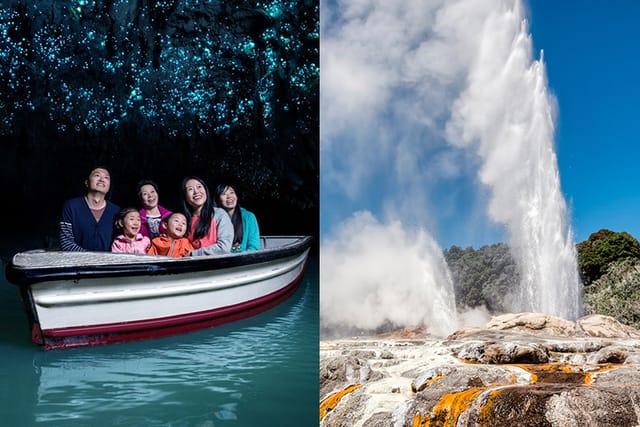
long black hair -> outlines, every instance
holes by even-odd
[[[220,200],[221,196],[227,188],[232,188],[236,194],[237,200],[236,207],[233,214],[230,219],[233,225],[234,231],[234,238],[232,243],[241,243],[243,238],[243,221],[240,207],[239,198],[236,190],[234,186],[230,184],[224,183],[218,185],[215,189],[215,202],[218,207],[222,207]]]
[[[210,229],[212,220],[214,216],[214,201],[211,199],[208,187],[204,181],[200,178],[195,176],[189,176],[183,179],[181,187],[182,193],[182,202],[183,212],[187,218],[187,222],[190,226],[193,217],[192,208],[186,201],[186,185],[189,180],[196,180],[203,186],[206,196],[206,200],[201,209],[198,222],[194,231],[193,239],[199,239],[207,235]]]

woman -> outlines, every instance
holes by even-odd
[[[183,210],[190,227],[189,239],[195,249],[190,254],[194,256],[203,255],[225,254],[230,252],[233,239],[233,227],[229,218],[223,209],[215,207],[210,197],[208,188],[202,179],[192,176],[184,179],[182,183],[183,201]]]
[[[109,169],[103,167],[95,167],[84,182],[86,189],[86,195],[68,200],[64,203],[61,216],[59,234],[61,251],[110,251],[113,237],[113,230],[116,216],[120,210],[119,206],[107,200],[111,182]]]
[[[143,180],[138,183],[137,189],[138,196],[142,204],[143,208],[139,210],[142,223],[140,233],[152,239],[166,233],[165,219],[173,213],[159,204],[159,196],[157,184],[150,180]]]
[[[257,220],[254,214],[239,205],[237,194],[232,186],[228,184],[219,184],[215,190],[215,196],[217,204],[223,208],[229,216],[234,229],[234,236],[232,246],[232,252],[256,251],[260,249],[260,234]]]

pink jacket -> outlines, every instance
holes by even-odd
[[[111,247],[111,251],[115,253],[130,253],[137,254],[135,253],[145,254],[149,248],[151,243],[148,237],[138,233],[134,241],[123,235],[117,236],[113,242]]]
[[[140,209],[141,223],[140,233],[147,237],[152,238],[151,231],[148,220],[146,209],[142,208],[144,209]],[[166,233],[166,227],[163,221],[173,212],[159,205],[158,204],[158,208],[160,212],[161,218],[159,229],[160,235]]]

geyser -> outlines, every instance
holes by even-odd
[[[481,160],[480,180],[491,189],[489,213],[493,220],[506,226],[509,237],[509,243],[521,273],[521,285],[519,290],[509,297],[512,311],[534,311],[574,320],[581,315],[582,304],[576,252],[560,182],[554,143],[555,102],[548,89],[542,53],[539,61],[532,60],[532,43],[520,1],[515,1],[510,8],[488,14],[479,37],[479,48],[468,73],[468,85],[456,101],[448,128],[450,142],[475,150]]]
[[[581,314],[581,288],[572,233],[561,188],[554,143],[556,103],[548,88],[543,60],[534,60],[532,44],[521,1],[429,0],[408,2],[391,0],[371,3],[352,2],[324,3],[321,8],[322,35],[321,46],[321,227],[328,229],[327,222],[334,222],[321,243],[321,324],[374,329],[383,325],[410,326],[422,321],[431,332],[449,333],[457,326],[454,297],[448,271],[432,233],[447,212],[465,212],[481,202],[456,199],[458,181],[475,189],[476,175],[489,194],[488,218],[504,227],[522,278],[521,286],[506,298],[511,311],[536,311],[573,320]],[[465,230],[483,216],[473,213],[452,224]]]

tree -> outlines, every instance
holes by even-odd
[[[497,244],[484,246],[477,250],[470,247],[463,249],[457,246],[453,246],[448,250],[444,250],[444,255],[451,272],[455,290],[456,302],[459,307],[473,307],[484,306],[489,310],[495,312],[501,312],[505,310],[504,303],[504,296],[518,284],[519,276],[515,263],[511,255],[507,244],[501,243]]]
[[[577,245],[579,267],[582,281],[586,288],[593,282],[598,279],[607,272],[610,264],[617,261],[622,261],[629,258],[640,259],[640,243],[632,236],[626,232],[614,232],[606,229],[602,229],[597,232],[590,235],[588,240],[582,242]]]

